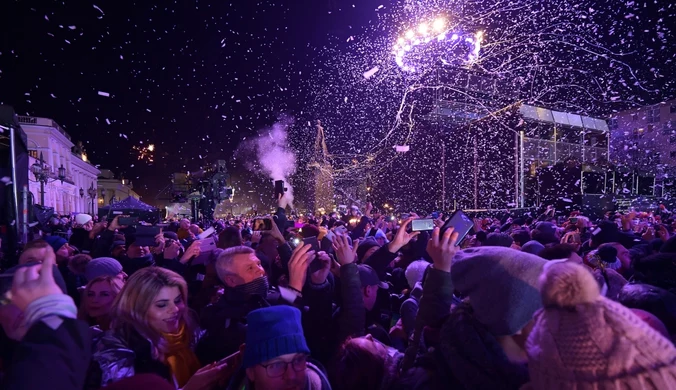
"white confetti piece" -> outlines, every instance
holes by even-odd
[[[379,71],[379,67],[377,66],[376,66],[371,69],[363,73],[364,78],[369,79]]]
[[[105,14],[102,10],[101,8],[96,5],[93,5],[94,8],[98,10],[101,14],[101,16],[97,17],[97,18],[101,19]]]

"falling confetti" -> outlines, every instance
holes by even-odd
[[[136,5],[132,14],[86,2],[61,8],[30,2],[8,2],[8,14],[21,15],[37,28],[25,30],[25,23],[9,20],[2,25],[4,35],[15,36],[21,30],[21,40],[9,40],[0,47],[0,87],[3,103],[13,105],[18,113],[52,118],[68,132],[74,142],[84,140],[92,163],[130,177],[140,177],[138,189],[148,200],[168,184],[166,178],[173,172],[199,171],[209,162],[224,158],[238,183],[237,198],[254,190],[250,204],[268,204],[267,178],[243,173],[247,161],[229,161],[242,139],[251,139],[260,127],[271,126],[282,111],[298,119],[289,130],[289,144],[297,153],[299,171],[291,178],[301,203],[313,185],[314,171],[308,167],[315,155],[316,121],[321,119],[327,148],[326,159],[340,196],[357,194],[366,183],[379,191],[374,198],[391,197],[414,208],[427,209],[439,196],[440,137],[464,138],[451,128],[435,124],[434,109],[449,110],[453,107],[434,107],[438,96],[451,97],[483,113],[519,102],[607,119],[617,110],[654,104],[674,96],[675,54],[672,21],[676,10],[668,0],[645,2],[601,0],[498,0],[494,1],[404,0],[396,3],[317,2],[317,10],[330,8],[312,15],[317,21],[307,24],[307,5],[296,2],[253,3],[242,13],[232,12],[227,3],[206,6],[201,2]],[[457,69],[492,80],[479,89],[500,89],[498,102],[487,102],[459,87],[462,83],[442,75],[439,69]],[[632,138],[616,146],[624,154],[653,161],[657,147],[642,147]],[[640,138],[667,145],[672,128],[662,127],[647,131]],[[177,14],[200,25],[200,29],[188,29],[176,21]],[[516,123],[499,129],[510,132],[525,123]],[[497,148],[479,145],[487,154]],[[398,152],[396,146],[410,148],[409,152]],[[430,194],[419,196],[420,187]]]

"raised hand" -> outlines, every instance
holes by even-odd
[[[398,231],[396,235],[393,239],[389,244],[388,248],[391,253],[397,253],[400,249],[411,241],[415,237],[421,233],[417,232],[408,233],[407,229],[411,222],[415,218],[409,218],[400,226]]]
[[[333,244],[333,248],[337,258],[338,262],[341,266],[344,265],[354,263],[356,259],[356,252],[359,244],[358,240],[354,242],[354,248],[350,248],[349,242],[346,236],[341,234],[337,234],[334,240]]]
[[[191,260],[192,259],[200,255],[201,251],[201,244],[199,240],[197,240],[192,242],[179,261],[184,264]]]
[[[178,256],[180,252],[181,245],[177,241],[173,240],[171,240],[170,244],[164,246],[163,255],[164,259],[176,259]]]
[[[40,298],[50,295],[59,294],[65,294],[56,283],[53,276],[55,261],[55,254],[51,247],[47,247],[46,255],[40,264],[18,268],[14,274],[11,291],[12,295],[11,300],[22,312],[25,311],[29,304]]]
[[[459,249],[456,245],[458,237],[458,233],[454,232],[454,228],[450,226],[440,238],[440,229],[436,228],[433,230],[432,235],[427,245],[427,252],[433,260],[434,268],[446,272],[450,272],[453,258]]]
[[[267,217],[267,219],[269,219],[271,223],[271,229],[269,232],[277,241],[279,244],[283,244],[285,241],[283,234],[280,231],[277,225],[275,220],[271,217]]]
[[[289,287],[301,292],[305,283],[307,275],[307,270],[310,263],[315,257],[315,252],[311,250],[312,245],[309,244],[305,245],[298,245],[293,252],[288,265],[289,271]]]
[[[155,241],[156,245],[155,249],[158,253],[163,252],[166,242],[164,235],[161,231],[160,233],[155,236]]]
[[[311,282],[316,285],[320,285],[324,283],[330,272],[331,271],[332,261],[331,257],[324,251],[320,251],[317,255],[317,258],[313,261],[317,262],[321,262],[322,266],[323,267],[311,273]]]

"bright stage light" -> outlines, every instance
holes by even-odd
[[[404,72],[412,72],[421,71],[428,65],[440,57],[447,55],[452,58],[447,59],[441,58],[444,63],[470,65],[479,60],[484,37],[484,31],[469,32],[461,30],[451,25],[448,19],[443,16],[422,22],[416,27],[410,28],[404,32],[403,36],[397,37],[397,44],[394,45],[393,56],[396,63]],[[457,48],[464,48],[466,54],[459,56]],[[410,52],[415,52],[416,56],[410,56]]]
[[[444,27],[445,27],[446,23],[445,19],[441,18],[437,18],[433,23],[433,27],[434,31],[439,32],[443,31]]]

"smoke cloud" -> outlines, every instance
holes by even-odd
[[[272,127],[261,130],[256,138],[248,142],[241,145],[239,149],[251,153],[255,154],[257,164],[248,164],[247,168],[254,173],[261,173],[266,175],[273,180],[283,180],[287,189],[282,202],[282,207],[290,206],[292,209],[294,199],[293,188],[288,178],[295,173],[297,167],[295,151],[288,144],[288,129],[293,123],[293,118],[287,117],[281,117]]]

